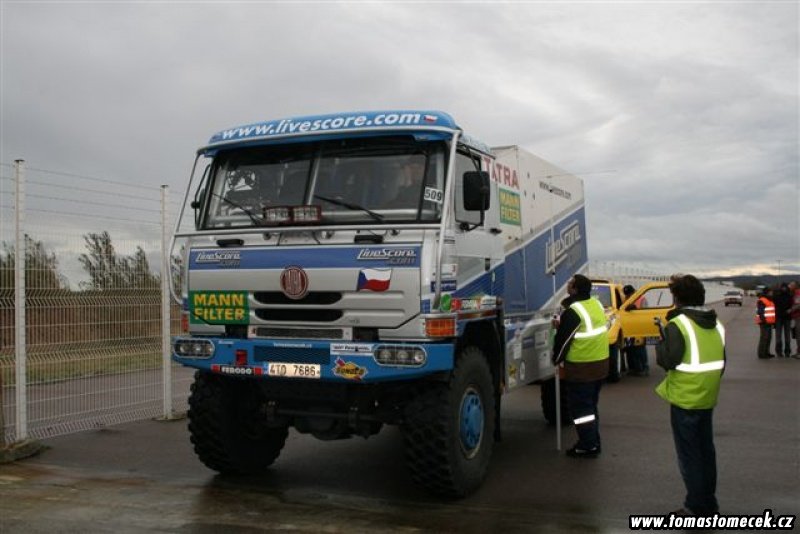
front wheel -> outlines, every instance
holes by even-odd
[[[191,389],[188,414],[190,438],[199,459],[209,468],[223,474],[257,474],[266,470],[280,454],[288,435],[288,427],[270,425],[263,409],[263,397],[256,384],[248,380],[217,375],[198,371]]]
[[[454,370],[448,383],[426,383],[421,385],[416,395],[406,406],[404,422],[402,426],[406,452],[406,461],[413,480],[419,484],[438,494],[454,497],[462,497],[476,490],[485,478],[492,451],[496,421],[495,398],[489,366],[481,350],[476,347],[467,347],[459,356]]]

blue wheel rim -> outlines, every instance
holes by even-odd
[[[472,386],[465,391],[461,401],[459,424],[460,441],[463,452],[468,458],[472,458],[479,450],[483,435],[484,421],[484,410],[481,398],[476,390]]]

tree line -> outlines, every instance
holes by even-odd
[[[106,291],[134,289],[139,290],[160,289],[161,278],[159,274],[152,272],[146,253],[141,246],[137,246],[132,255],[121,255],[116,250],[108,231],[97,233],[88,233],[83,235],[84,244],[86,251],[77,257],[88,278],[77,285],[80,291]],[[48,250],[42,242],[26,234],[24,238],[25,243],[26,277],[26,290],[35,292],[41,290],[69,291],[69,281],[59,270],[59,263],[55,252]],[[13,243],[2,242],[0,253],[0,292],[14,291],[14,268],[16,260],[16,252]],[[172,257],[171,268],[174,276],[179,277],[181,262],[180,257]]]

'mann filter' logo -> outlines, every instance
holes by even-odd
[[[581,230],[577,219],[561,230],[552,243],[549,239],[546,244],[546,272],[551,273],[555,270],[557,266],[563,262],[568,258],[570,253],[582,240]]]

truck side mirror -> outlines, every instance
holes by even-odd
[[[489,209],[490,203],[490,180],[489,173],[484,171],[469,171],[464,173],[463,177],[464,189],[464,209],[468,211],[484,211]]]

